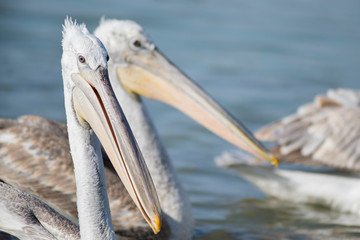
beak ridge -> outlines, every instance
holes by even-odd
[[[115,97],[109,81],[107,69],[103,67],[98,67],[95,71],[87,70],[78,74],[73,74],[72,79],[75,84],[73,92],[73,102],[75,110],[79,120],[83,124],[89,124],[96,134],[106,152],[116,171],[133,200],[155,233],[159,232],[161,227],[161,211],[159,202],[155,188],[148,169],[124,114],[121,109]]]

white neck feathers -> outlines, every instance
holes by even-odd
[[[82,239],[115,239],[111,218],[107,193],[105,175],[99,140],[91,129],[87,129],[80,125],[74,111],[72,100],[71,87],[65,85],[65,105],[70,148],[74,164],[74,169],[76,181],[77,193],[77,205],[79,218],[80,234]],[[63,78],[71,76],[63,71]],[[64,81],[64,83],[69,83],[69,81]]]

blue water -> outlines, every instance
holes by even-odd
[[[67,14],[86,24],[91,32],[95,29],[101,16],[135,20],[145,28],[157,45],[170,59],[253,131],[266,124],[295,111],[299,105],[312,100],[316,94],[325,93],[328,88],[359,88],[360,62],[360,2],[355,0],[322,0],[318,1],[302,0],[247,1],[241,0],[156,1],[72,0],[63,1],[35,0],[1,0],[0,5],[0,117],[15,117],[25,114],[39,115],[58,121],[65,121],[60,63],[61,51],[61,25]],[[150,112],[191,200],[196,221],[194,239],[349,239],[359,235],[357,228],[345,225],[359,220],[357,216],[340,214],[320,207],[287,203],[266,197],[254,187],[230,171],[217,168],[213,162],[214,157],[233,147],[172,108],[158,102],[146,101]]]

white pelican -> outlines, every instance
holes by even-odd
[[[100,144],[103,146],[119,176],[146,220],[156,233],[161,227],[161,212],[156,192],[144,161],[125,117],[115,97],[108,78],[107,65],[108,54],[101,42],[87,31],[85,25],[78,25],[67,18],[63,28],[63,53],[61,62],[64,87],[65,104],[70,148],[73,161],[76,183],[77,206],[81,239],[115,239],[106,188],[105,175]],[[79,239],[78,228],[50,208],[43,202],[0,181],[0,229],[22,239]],[[20,139],[20,144],[34,151],[38,143]],[[4,140],[10,143],[14,143],[19,135],[9,133]],[[31,168],[39,178],[48,178],[47,174],[39,173],[39,169]],[[18,164],[26,160],[26,156],[17,156]],[[53,188],[62,184],[62,179],[58,179]],[[51,165],[52,158],[46,158],[47,164]],[[63,171],[60,167],[55,171]],[[41,154],[46,156],[46,152]]]
[[[281,199],[298,202],[321,204],[339,211],[360,214],[360,193],[359,189],[360,179],[359,173],[360,169],[360,91],[341,89],[327,91],[327,96],[317,96],[313,102],[298,108],[297,113],[282,119],[259,130],[255,135],[262,140],[275,142],[278,146],[271,150],[280,160],[280,168],[276,169],[270,168],[253,159],[249,159],[240,152],[225,153],[216,159],[218,165],[236,169],[244,178],[255,185],[262,191],[267,194]],[[312,167],[303,167],[299,165],[306,165]],[[299,166],[292,166],[294,164]]]
[[[191,239],[194,223],[188,198],[179,181],[169,158],[164,148],[141,100],[140,95],[165,102],[179,109],[218,135],[260,158],[264,158],[274,163],[277,161],[252,135],[243,125],[236,120],[217,103],[162,55],[146,35],[139,25],[131,21],[109,20],[102,20],[95,33],[104,44],[110,55],[109,68],[110,81],[118,100],[122,107],[141,149],[155,185],[159,198],[161,207],[164,214],[162,231],[158,234],[165,238],[178,239]],[[51,176],[68,180],[63,185],[54,187],[53,181],[46,180],[28,188],[34,189],[33,194],[47,200],[73,218],[76,218],[76,211],[74,190],[70,188],[72,179],[71,162],[68,158],[66,136],[61,126],[47,120],[29,116],[12,121],[14,128],[24,129],[22,125],[27,124],[26,118],[36,118],[34,125],[48,126],[41,129],[41,134],[49,134],[47,129],[56,128],[59,134],[46,141],[44,137],[44,145],[49,145],[51,141],[60,142],[64,146],[60,151],[51,145],[54,160],[53,164],[65,168],[66,172],[54,171],[51,166],[44,166],[43,160],[39,160],[39,168],[51,172]],[[105,168],[111,213],[115,231],[122,235],[144,238],[148,237],[152,238],[150,229],[130,200],[124,193],[124,188],[111,169]],[[56,197],[52,198],[52,193],[38,191],[45,185],[47,191],[53,192]],[[18,172],[17,167],[13,167],[13,172]],[[6,178],[14,178],[12,174]],[[26,173],[34,176],[25,169]],[[30,156],[37,159],[39,156]],[[57,158],[61,159],[61,164]]]

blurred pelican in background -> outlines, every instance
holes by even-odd
[[[328,90],[327,94],[315,97],[314,101],[298,108],[297,113],[286,117],[277,122],[273,123],[262,128],[255,134],[260,140],[273,142],[277,145],[271,150],[280,161],[280,168],[274,169],[264,165],[262,161],[250,157],[238,151],[224,153],[216,159],[218,165],[236,170],[243,177],[256,186],[267,195],[290,201],[307,203],[320,204],[339,211],[360,214],[360,174],[360,91],[347,89],[338,89],[334,90]]]

